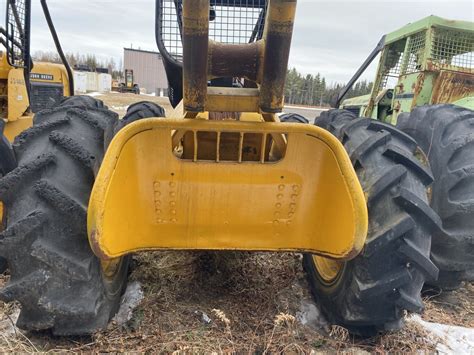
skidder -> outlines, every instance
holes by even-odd
[[[145,102],[132,106],[122,123],[97,100],[70,97],[57,107],[36,114],[33,126],[16,138],[13,147],[18,166],[0,180],[0,198],[6,206],[6,228],[0,238],[0,254],[10,264],[11,280],[0,292],[1,300],[21,302],[20,328],[34,330],[51,329],[55,335],[87,334],[105,327],[117,309],[126,283],[129,255],[148,250],[196,250],[291,251],[304,253],[304,263],[312,290],[328,319],[364,336],[401,327],[405,311],[419,312],[423,307],[420,294],[424,281],[437,279],[438,269],[430,260],[431,234],[439,232],[440,219],[430,206],[427,191],[434,177],[414,139],[390,125],[352,115],[346,111],[330,111],[311,126],[297,116],[277,118],[283,107],[283,97],[296,5],[294,0],[227,1],[192,0],[156,0],[156,38],[168,76],[170,100],[177,107],[165,119],[163,110]],[[228,18],[245,19],[246,30],[237,32]]]
[[[447,289],[458,288],[463,280],[472,280],[474,275],[474,70],[474,27],[472,22],[446,20],[435,16],[430,16],[384,36],[366,61],[339,95],[335,105],[359,115],[371,118],[394,125],[415,139],[420,146],[433,171],[434,181],[430,195],[430,204],[441,219],[441,228],[433,234],[433,245],[431,251],[431,259],[440,270],[439,278],[428,283]],[[344,96],[379,52],[380,60],[372,91],[369,95],[343,100]]]

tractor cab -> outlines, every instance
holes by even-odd
[[[21,132],[32,125],[32,115],[44,109],[50,108],[60,103],[64,97],[74,95],[72,72],[64,58],[58,39],[52,35],[56,45],[60,51],[60,55],[64,60],[63,65],[58,64],[33,61],[30,54],[30,43],[31,1],[12,1],[8,0],[6,11],[6,28],[0,27],[0,120],[4,120],[5,126],[3,133],[11,142]],[[55,33],[54,26],[50,18],[46,0],[42,0],[42,7],[51,31]]]
[[[370,117],[391,123],[396,123],[397,116],[403,112],[410,112],[414,107],[430,104],[463,102],[474,94],[474,27],[471,22],[453,21],[431,16],[408,25],[383,37],[381,42],[375,52],[381,52],[379,64],[372,91],[369,95],[344,100],[339,106],[361,116]],[[347,91],[343,90],[338,101],[341,102],[343,96]],[[365,62],[362,71],[369,65]]]
[[[133,70],[125,70],[125,83],[127,88],[132,88],[134,85],[134,79]]]
[[[139,84],[135,82],[134,71],[131,69],[125,69],[124,74],[124,82],[122,82],[118,83],[118,87],[113,87],[113,90],[117,91],[121,93],[133,93],[139,95],[140,93],[140,89]]]

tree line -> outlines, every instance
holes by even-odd
[[[345,85],[340,83],[332,83],[328,85],[325,78],[319,73],[315,75],[308,74],[304,75],[300,73],[294,68],[288,70],[287,75],[287,79],[285,89],[285,93],[286,103],[299,105],[322,106],[330,106],[332,101],[334,100]],[[359,80],[347,94],[345,98],[349,98],[371,93],[373,83],[365,80]]]
[[[287,104],[318,106],[330,106],[332,102],[345,85],[340,83],[334,83],[328,84],[325,78],[319,72],[315,75],[308,74],[304,75],[293,68],[288,70],[285,91],[285,96]],[[96,55],[92,54],[67,53],[66,57],[71,67],[84,66],[94,71],[98,68],[107,68],[113,79],[119,79],[123,78],[123,67],[122,60],[117,64],[114,58],[103,60],[98,59]],[[361,80],[355,84],[345,97],[348,98],[363,95],[370,93],[373,83],[365,80]],[[36,51],[33,56],[33,60],[45,62],[61,63],[61,59],[57,53],[52,51]]]
[[[122,60],[117,64],[114,58],[110,58],[106,60],[99,60],[95,54],[82,54],[66,53],[65,55],[67,60],[71,67],[86,67],[93,71],[94,71],[98,68],[107,68],[109,73],[115,79],[123,78],[123,69]],[[33,61],[57,63],[62,63],[58,53],[51,51],[37,51],[32,55]]]

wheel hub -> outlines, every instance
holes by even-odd
[[[313,261],[320,276],[325,283],[330,284],[334,282],[338,277],[343,269],[344,265],[344,262],[331,259],[324,257],[313,255]]]

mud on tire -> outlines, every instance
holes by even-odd
[[[328,282],[320,273],[311,254],[304,254],[304,265],[311,288],[323,311],[330,321],[343,326],[353,333],[365,336],[373,335],[381,331],[401,328],[405,311],[419,312],[424,308],[420,293],[425,280],[435,280],[439,271],[429,258],[432,231],[438,228],[439,218],[428,205],[427,188],[432,182],[430,170],[416,158],[417,146],[414,140],[394,127],[367,118],[357,118],[350,112],[343,110],[332,110],[322,114],[315,124],[330,131],[343,143],[350,157],[366,196],[369,214],[369,228],[366,243],[361,253],[354,259],[343,264],[334,280]]]
[[[431,203],[432,208],[438,213],[442,221],[442,230],[433,236],[431,258],[440,270],[439,280],[429,283],[447,289],[458,288],[463,280],[470,280],[474,271],[474,111],[449,104],[429,106],[417,107],[410,113],[401,114],[398,119],[397,126],[415,139],[426,154],[434,174],[434,182],[432,190]]]
[[[11,280],[0,292],[0,299],[6,302],[17,300],[21,303],[21,311],[17,324],[21,329],[34,330],[50,329],[56,335],[75,335],[88,334],[105,327],[118,308],[121,294],[126,283],[128,259],[124,257],[114,276],[107,277],[103,275],[99,260],[92,254],[87,237],[87,207],[92,186],[117,121],[117,115],[101,107],[100,101],[94,105],[88,97],[84,101],[79,97],[74,99],[78,106],[72,104],[72,98],[56,108],[38,113],[33,126],[18,136],[14,143],[14,149],[19,166],[0,180],[0,199],[5,203],[7,227],[0,236],[0,255],[8,261],[11,273]]]

